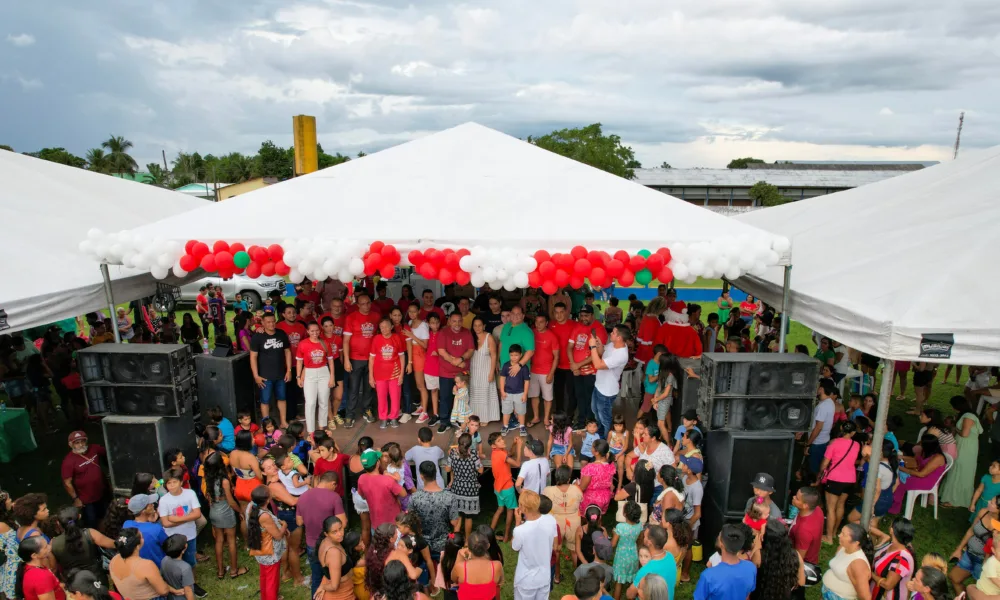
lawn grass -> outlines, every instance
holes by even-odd
[[[66,452],[66,429],[60,417],[59,423],[63,426],[58,434],[36,434],[39,448],[36,452],[18,457],[14,462],[0,467],[3,488],[16,497],[29,492],[43,492],[49,495],[51,508],[57,508],[70,502],[62,488],[58,473],[59,465]],[[969,512],[963,508],[939,509],[939,519],[934,521],[932,508],[923,509],[917,506],[913,519],[917,533],[914,545],[918,559],[928,552],[936,552],[946,557],[950,555],[968,527]],[[259,597],[255,561],[241,549],[240,564],[251,568],[251,573],[236,580],[216,581],[214,560],[199,565],[196,571],[199,583],[209,592],[211,598],[236,598]],[[950,415],[952,410],[948,402],[951,396],[962,393],[962,385],[943,381],[944,371],[942,367],[934,384],[929,404]],[[902,440],[913,439],[920,427],[915,417],[904,414],[912,405],[912,391],[907,402],[891,402],[889,414],[904,416],[905,427],[897,436]],[[504,600],[513,598],[512,584],[517,557],[508,544],[501,544],[504,550],[506,583],[501,591]],[[809,329],[793,320],[787,342],[789,349],[801,343],[814,350]],[[552,591],[549,597],[556,598],[572,593],[572,563],[562,559],[563,582]],[[282,584],[281,593],[286,600],[309,600],[308,588]],[[481,513],[477,522],[488,523],[496,504],[492,494],[484,494]],[[986,434],[982,439],[978,475],[985,473],[992,450]],[[678,584],[676,598],[685,600],[693,597],[694,583]],[[212,534],[205,530],[200,539],[201,551],[213,556]],[[103,440],[99,423],[92,423],[85,427],[95,444]],[[824,567],[835,552],[835,547],[824,546],[821,553],[821,563]],[[816,600],[820,595],[818,586],[808,590],[807,597]],[[610,531],[614,524],[613,514],[605,517],[605,524]],[[696,563],[691,570],[695,582],[702,566]],[[183,313],[193,310],[177,310],[178,324]],[[302,558],[303,571],[308,573],[308,562]],[[714,304],[703,304],[704,310],[714,310]],[[890,519],[883,519],[883,528],[887,528]],[[705,558],[712,553],[706,547]]]

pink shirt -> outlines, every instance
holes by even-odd
[[[856,470],[855,466],[861,447],[859,443],[847,438],[839,438],[830,442],[827,446],[824,457],[830,460],[826,475],[826,479],[833,482],[852,483],[856,482]]]

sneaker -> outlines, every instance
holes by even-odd
[[[428,426],[433,426],[439,423],[441,421],[440,420],[439,416],[435,415],[429,418]]]
[[[202,587],[195,583],[193,586],[193,594],[199,598],[204,598],[208,596],[208,592],[202,588]]]
[[[441,423],[438,428],[437,431],[438,434],[442,434],[449,430],[449,426],[445,423]]]
[[[344,427],[348,429],[353,428],[355,423],[354,419],[347,418],[344,423]]]
[[[526,437],[528,436],[528,432],[526,427],[522,426],[519,429],[519,436],[522,437]]]
[[[424,412],[420,414],[416,420],[416,423],[421,424],[427,423],[430,419],[429,415]]]
[[[418,416],[420,415],[424,412],[422,408],[418,406],[415,410],[410,413],[410,414],[414,416]]]
[[[405,423],[409,422],[413,418],[410,414],[406,413],[404,413],[399,417],[398,422]]]
[[[338,414],[334,416],[333,420],[339,425],[343,425],[345,422],[344,418]]]
[[[509,430],[510,429],[506,426],[503,426],[500,431],[500,432],[502,436],[506,436],[508,434]]]
[[[383,430],[387,428],[388,425],[388,421],[386,420],[382,420],[381,422],[380,420],[379,428]]]
[[[369,410],[364,413],[364,419],[369,423],[373,423],[377,421],[376,417],[374,415],[371,411],[372,410]]]
[[[399,428],[400,424],[399,420],[395,419],[391,419],[389,423],[390,427],[395,428]],[[410,415],[406,415],[404,416],[408,416]]]

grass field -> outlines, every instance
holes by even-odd
[[[49,494],[52,509],[67,504],[69,500],[61,486],[58,473],[59,464],[66,451],[66,430],[64,426],[58,434],[38,434],[39,451],[19,457],[13,463],[1,466],[2,486],[15,497],[28,492],[44,492]],[[967,527],[969,514],[966,509],[939,509],[939,519],[934,521],[932,508],[922,509],[918,506],[913,513],[917,533],[914,545],[919,557],[932,550],[946,557],[951,554]],[[246,598],[259,596],[255,562],[241,550],[240,564],[251,568],[251,574],[235,580],[216,581],[214,560],[199,565],[197,571],[198,582],[215,598]],[[949,415],[952,411],[948,402],[951,396],[961,393],[962,385],[943,381],[944,368],[938,372],[929,404]],[[919,427],[916,417],[904,415],[912,404],[912,391],[907,402],[892,402],[889,413],[903,416],[906,426],[899,435],[901,440],[913,439]],[[503,587],[504,600],[513,598],[512,586],[516,556],[507,543],[503,544],[506,561],[505,575],[507,584]],[[788,339],[789,349],[801,343],[813,349],[809,329],[793,321]],[[562,564],[563,583],[554,589],[550,597],[559,598],[565,594],[572,594],[571,564],[564,560]],[[281,592],[286,600],[309,600],[308,588],[283,584]],[[993,453],[986,434],[982,440],[979,475],[985,473],[989,458]],[[485,494],[479,522],[487,522],[495,507],[492,494]],[[689,599],[693,595],[694,583],[678,584],[676,598]],[[200,538],[201,550],[212,556],[213,550],[211,533],[206,530]],[[821,561],[824,567],[835,551],[835,547],[823,546]],[[88,430],[94,442],[101,440],[100,425],[89,425]],[[813,587],[806,594],[812,600],[820,598],[819,587]],[[695,581],[702,566],[695,564],[692,575]],[[613,515],[606,515],[606,525],[613,528]],[[308,563],[303,559],[303,570],[308,572]],[[704,305],[706,313],[714,306]],[[178,311],[178,322],[183,311]],[[887,528],[888,519],[882,525]],[[706,558],[711,552],[705,551]]]

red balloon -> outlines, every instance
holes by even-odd
[[[569,273],[562,269],[558,269],[555,273],[553,280],[558,287],[563,287],[569,282],[570,278]]]
[[[211,254],[207,254],[201,259],[200,264],[201,268],[208,272],[213,272],[217,271],[217,268],[215,256]]]
[[[273,261],[277,261],[282,259],[284,252],[282,247],[278,244],[273,244],[267,247],[267,251],[268,257]]]
[[[455,278],[453,271],[446,267],[442,267],[438,273],[438,278],[443,285],[449,285],[454,282]]]
[[[578,245],[572,248],[570,253],[574,259],[578,259],[586,257],[588,253],[585,247]]]
[[[453,272],[460,270],[459,261],[459,257],[457,253],[453,252],[446,255],[444,260],[444,264],[447,269]]]
[[[245,251],[246,249],[245,245],[240,242],[236,242],[230,245],[229,250],[232,254],[234,254],[240,251]]]
[[[398,263],[400,258],[400,254],[396,247],[392,245],[385,245],[380,252],[386,262],[389,262],[394,265]]]
[[[259,447],[263,447],[266,443],[266,436],[262,433],[255,434],[253,439],[255,445]]]
[[[258,278],[261,274],[261,264],[256,262],[251,262],[247,267],[245,273],[248,277],[254,279]]]
[[[471,278],[470,274],[464,271],[458,271],[455,275],[455,282],[459,285],[463,286],[467,285],[471,282]]]
[[[459,258],[469,255],[471,255],[471,251],[470,250],[465,248],[462,248],[456,251],[456,253]]]
[[[646,259],[639,255],[634,255],[629,259],[628,264],[631,271],[637,272],[645,268]]]
[[[440,251],[434,248],[428,248],[424,253],[424,257],[426,261],[430,263],[436,267],[439,267],[439,261],[443,260],[443,258]]]
[[[419,250],[411,250],[408,254],[407,258],[410,263],[416,267],[419,267],[424,262],[425,258],[423,253]]]
[[[203,258],[211,252],[208,245],[202,242],[197,242],[193,247],[191,253],[194,257],[200,263]]]
[[[575,262],[574,257],[568,254],[558,254],[552,257],[556,265],[557,266],[562,269],[569,270],[573,268]]]
[[[240,268],[236,268],[234,271],[234,274],[240,275],[244,274],[245,270],[245,269]]]
[[[384,279],[391,279],[395,274],[395,267],[390,264],[384,264],[380,267],[379,272],[380,276]]]
[[[229,270],[234,268],[233,259],[233,255],[227,250],[216,252],[215,257],[216,266],[221,270]]]
[[[588,252],[586,259],[590,262],[592,266],[600,266],[604,264],[604,259],[600,252],[592,250],[593,251]]]
[[[658,273],[657,278],[660,282],[666,284],[673,280],[674,276],[672,270],[668,267],[664,266]]]
[[[623,250],[619,250],[614,253],[613,258],[620,261],[625,264],[629,263],[630,256],[627,252]]]
[[[251,258],[255,261],[263,264],[268,261],[269,257],[266,249],[261,247],[257,246],[251,254]]]
[[[217,254],[223,251],[229,251],[229,245],[226,241],[218,240],[213,244],[212,249],[213,253]]]
[[[575,289],[579,289],[583,287],[584,282],[584,278],[581,276],[575,274],[570,277],[569,284],[571,288]]]
[[[621,261],[617,259],[612,259],[606,263],[606,270],[607,274],[611,277],[620,277],[625,269],[625,264]]]
[[[600,287],[606,287],[608,284],[606,271],[600,267],[596,267],[592,269],[589,278],[592,283]]]
[[[199,265],[198,261],[194,257],[189,254],[184,254],[179,260],[180,267],[184,270],[188,272],[194,271]]]
[[[664,258],[665,264],[669,264],[672,258],[672,254],[670,250],[666,248],[659,248],[656,253]]]
[[[369,252],[374,253],[380,253],[382,249],[385,245],[382,241],[375,241],[370,244],[369,248]]]
[[[666,263],[664,261],[662,256],[658,254],[651,254],[646,260],[646,267],[654,274],[658,273],[664,267]]]
[[[233,277],[234,273],[233,268],[220,268],[218,274],[223,279],[229,279]]]
[[[590,274],[593,268],[590,262],[585,258],[581,258],[575,261],[574,268],[574,273],[582,278]],[[578,285],[573,287],[579,287]]]
[[[621,286],[625,287],[629,287],[634,283],[635,279],[634,273],[626,269],[618,278],[618,282]]]
[[[185,253],[188,254],[192,254],[193,250],[193,247],[198,243],[197,240],[190,240],[186,242],[185,247]]]
[[[280,260],[275,263],[275,274],[283,277],[289,275],[291,268],[282,260]]]
[[[377,254],[369,254],[364,260],[364,272],[366,276],[371,277],[376,273],[381,265],[381,255]]]
[[[545,261],[539,263],[537,271],[544,280],[547,280],[552,278],[556,271],[556,265],[550,261]]]
[[[542,281],[542,276],[536,271],[534,271],[530,273],[529,272],[528,277],[529,287],[533,288],[537,288],[541,285]]]
[[[603,263],[605,266],[611,259],[612,261],[612,257],[610,254],[605,251],[600,251],[599,254],[601,255]]]
[[[544,250],[545,249],[541,249],[536,251],[533,255],[537,263],[541,264],[542,263],[550,260],[551,256],[548,251]]]
[[[432,280],[436,278],[438,274],[437,268],[430,262],[425,262],[419,269],[420,274],[426,279]]]
[[[545,281],[541,287],[543,292],[548,295],[552,295],[556,293],[559,289],[557,285],[552,281]]]
[[[271,261],[267,261],[269,262],[264,263],[260,268],[262,275],[269,277],[275,275],[275,263]]]

